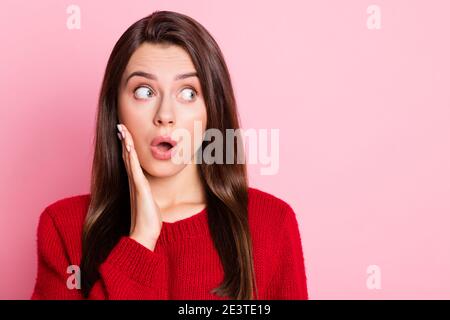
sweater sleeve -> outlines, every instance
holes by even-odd
[[[298,222],[295,213],[289,205],[285,211],[284,222],[279,232],[280,236],[279,251],[276,257],[276,265],[275,272],[267,290],[267,300],[308,300],[307,283],[302,246]]]
[[[167,287],[165,279],[165,261],[163,256],[154,252],[127,236],[123,236],[119,241],[99,268],[100,277],[92,287],[88,299],[167,299]],[[84,299],[80,289],[73,286],[73,279],[69,279],[72,274],[67,267],[71,265],[66,247],[50,213],[47,208],[40,216],[37,233],[37,241],[38,263],[36,280],[31,299],[45,299],[58,300],[69,299],[73,300]]]

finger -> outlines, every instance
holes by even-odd
[[[133,146],[134,146],[134,142],[132,137],[129,131],[125,125],[123,124],[119,124],[118,128],[127,143]]]
[[[132,176],[130,167],[129,162],[129,154],[126,149],[126,144],[125,146],[126,141],[124,138],[125,135],[122,127],[119,123],[119,125],[117,125],[118,132],[117,134],[121,142],[122,153],[122,157],[126,169],[129,189],[130,208],[131,210],[130,232],[134,229],[135,219],[134,214],[135,216],[135,199],[134,184],[132,181]]]
[[[146,180],[144,174],[140,165],[139,159],[134,146],[134,142],[132,136],[128,130],[124,125],[121,125],[122,131],[125,136],[125,144],[128,152],[129,166],[136,188],[142,188],[144,185]]]
[[[126,163],[127,167],[127,171],[129,178],[132,178],[132,174],[130,164],[130,154],[129,156],[131,145],[133,145],[133,141],[131,136],[132,135],[127,132],[126,128],[123,124],[119,124],[118,127],[123,139],[123,146],[124,160]]]
[[[133,206],[136,195],[136,190],[140,187],[138,187],[141,183],[139,176],[135,173],[140,174],[133,165],[134,161],[132,159],[132,154],[131,156],[132,148],[135,153],[133,146],[134,146],[134,142],[130,133],[124,125],[120,124],[118,127],[123,137],[124,137],[123,142],[124,147],[123,148],[125,156],[125,160],[127,164],[127,170],[129,182],[130,194],[130,199]]]
[[[123,159],[129,181],[130,183],[130,177],[131,173],[130,170],[128,153],[126,149],[126,141],[124,138],[125,136],[122,128],[120,124],[116,126],[119,132],[118,131],[118,136],[121,141],[122,155],[122,159]]]
[[[144,174],[139,161],[137,153],[134,147],[132,146],[131,145],[130,156],[130,166],[132,173],[134,181],[135,180],[137,188],[141,188],[147,185],[147,181]]]

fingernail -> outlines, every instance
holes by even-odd
[[[122,132],[122,128],[120,124],[117,124],[117,129],[121,132]]]
[[[117,132],[117,137],[118,135],[119,140],[122,140],[122,137],[120,132]]]
[[[126,148],[129,153],[131,150],[130,144],[129,146],[127,143]]]

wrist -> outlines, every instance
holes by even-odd
[[[132,232],[129,237],[147,248],[148,249],[152,251],[154,251],[156,245],[157,239],[151,238],[153,237],[144,236],[136,232]]]

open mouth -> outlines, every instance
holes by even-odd
[[[169,142],[162,142],[158,144],[157,147],[159,150],[164,151],[164,152],[169,150],[173,148],[174,146]]]
[[[178,142],[170,138],[170,136],[166,135],[164,136],[158,136],[153,139],[150,146],[151,146],[151,150],[154,158],[161,160],[167,160],[171,158],[172,156],[173,150],[175,146],[176,148],[177,143]]]

